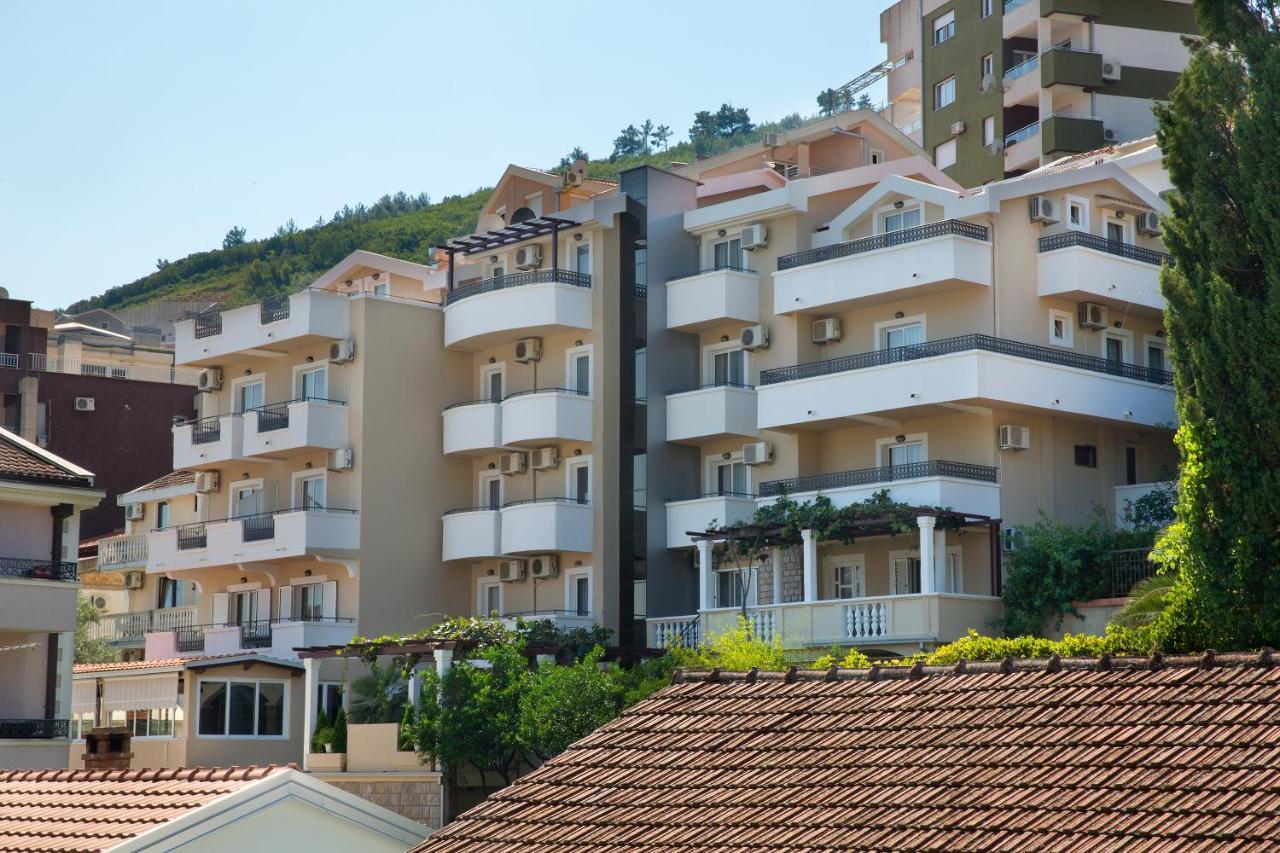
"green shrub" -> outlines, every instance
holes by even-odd
[[[966,636],[952,643],[939,647],[921,658],[926,665],[953,665],[962,659],[969,661],[989,661],[1010,658],[1047,658],[1055,654],[1064,657],[1099,657],[1105,653],[1116,655],[1146,655],[1152,650],[1152,634],[1150,630],[1109,626],[1105,636],[1081,634],[1067,634],[1059,641],[1028,635],[1009,638],[984,636],[971,629]]]
[[[871,661],[866,655],[856,648],[850,648],[843,657],[837,659],[836,654],[829,652],[816,660],[812,666],[816,669],[828,669],[833,665],[837,665],[841,668],[856,669],[865,669],[871,666]]]
[[[325,745],[333,742],[333,730],[325,721],[323,717],[318,720],[316,728],[311,739],[311,753],[321,753],[325,752]]]
[[[334,753],[346,753],[347,749],[347,718],[345,709],[339,709],[334,721],[330,734],[332,744]]]
[[[781,639],[777,634],[770,642],[757,636],[746,619],[739,616],[737,626],[710,637],[709,642],[692,650],[675,649],[671,652],[681,666],[692,668],[718,668],[736,671],[745,671],[755,668],[765,671],[778,671],[787,669],[789,665],[784,655]]]

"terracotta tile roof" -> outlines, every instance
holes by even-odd
[[[92,485],[91,480],[57,464],[52,460],[58,458],[30,446],[12,433],[0,428],[0,480],[8,480],[88,487]]]
[[[77,664],[73,665],[73,674],[158,668],[184,666],[191,658],[170,658],[168,659],[159,659],[132,661],[120,661],[97,663]]]
[[[287,768],[272,766],[97,771],[75,770],[34,770],[0,771],[0,851],[104,851],[247,785]]]
[[[131,492],[157,489],[194,483],[195,472],[187,470],[176,470],[165,474],[158,478],[148,483],[135,488]]]
[[[688,676],[633,708],[431,836],[418,850],[511,853],[562,850],[698,850],[739,851],[1033,849],[1277,849],[1280,845],[1280,671],[1266,651],[1261,655],[1139,660],[1005,662],[942,668]]]
[[[181,666],[190,669],[205,669],[220,665],[243,662],[250,663],[259,663],[300,670],[304,667],[296,661],[275,658],[252,651],[243,652],[176,658],[133,661],[119,661],[85,664],[74,664],[73,674],[122,671]]]

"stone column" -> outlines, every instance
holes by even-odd
[[[802,530],[803,579],[803,601],[808,602],[818,601],[818,543],[812,530]]]
[[[774,605],[782,603],[783,581],[782,573],[783,555],[784,552],[778,548],[772,548],[771,553],[772,589],[772,599],[770,603]]]
[[[713,556],[713,542],[709,540],[699,540],[696,544],[698,556],[700,600],[700,610],[709,610],[715,606],[715,578]]]
[[[936,518],[932,516],[921,516],[916,519],[919,528],[920,544],[919,548],[920,556],[920,593],[925,594],[931,594],[935,592],[936,563],[934,535],[936,524]]]

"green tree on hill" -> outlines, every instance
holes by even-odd
[[[1170,196],[1171,214],[1163,220],[1164,241],[1176,263],[1161,274],[1180,422],[1176,438],[1182,458],[1176,521],[1157,545],[1157,557],[1176,578],[1155,629],[1167,648],[1244,648],[1276,643],[1280,636],[1280,368],[1280,250],[1280,35],[1277,6],[1267,0],[1196,0],[1195,7],[1204,42],[1196,45],[1167,106],[1157,107],[1158,137],[1175,190]]]

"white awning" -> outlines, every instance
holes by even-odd
[[[97,679],[92,677],[87,679],[77,679],[73,681],[72,714],[92,713],[96,711],[96,695]]]
[[[149,675],[112,678],[104,679],[103,696],[103,709],[105,713],[114,710],[149,710],[178,707],[178,672]]]

